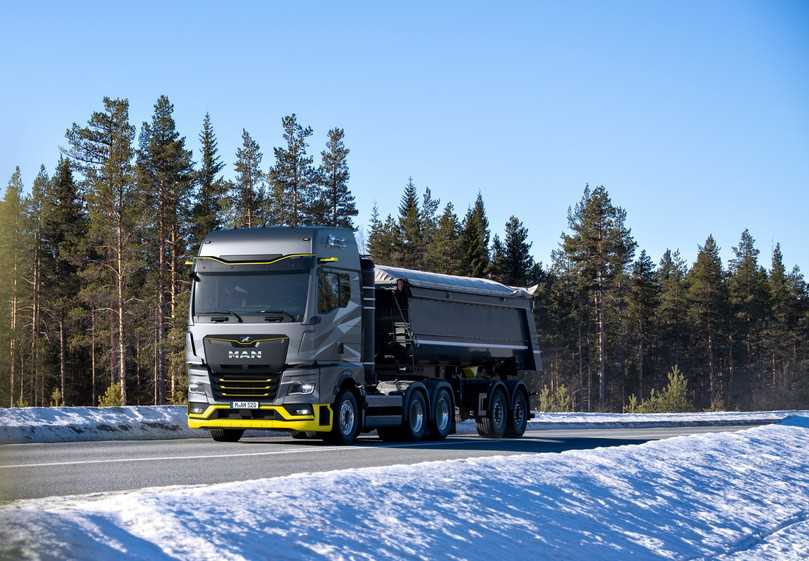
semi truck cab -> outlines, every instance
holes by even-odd
[[[237,441],[246,429],[288,430],[296,437],[319,437],[337,444],[351,444],[361,432],[375,431],[384,439],[444,438],[455,430],[456,419],[476,418],[479,433],[486,436],[522,435],[529,416],[529,395],[525,381],[536,374],[541,364],[528,292],[487,280],[442,275],[378,265],[360,255],[351,229],[316,226],[259,228],[211,232],[191,263],[192,287],[186,348],[189,428],[207,429],[216,441]]]

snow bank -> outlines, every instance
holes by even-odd
[[[207,437],[207,431],[193,431],[187,428],[185,406],[128,406],[103,408],[77,407],[45,408],[20,408],[0,409],[0,443],[55,442],[98,440],[132,440]],[[775,422],[796,411],[770,411],[766,412],[737,412],[662,414],[555,413],[536,413],[536,417],[529,422],[528,430],[553,429],[654,427],[714,425],[753,425]],[[458,423],[457,431],[462,434],[476,432],[474,420]]]
[[[208,436],[206,432],[187,429],[186,407],[182,406],[127,406],[123,407],[41,407],[0,409],[0,443],[53,442],[100,440],[131,440],[185,438],[197,436]]]
[[[636,560],[676,559],[795,560],[809,558],[809,430],[794,425],[773,425],[732,433],[686,436],[638,445],[559,453],[472,459],[310,474],[208,486],[150,489],[127,493],[27,501],[0,507],[0,559],[178,560],[321,559],[430,559],[483,560],[499,559]]]

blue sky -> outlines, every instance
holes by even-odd
[[[787,263],[809,271],[809,16],[806,2],[716,1],[663,2],[287,2],[223,3],[191,2],[17,3],[5,7],[0,46],[0,177],[4,183],[18,164],[28,186],[41,162],[52,170],[67,127],[74,121],[83,123],[106,95],[130,98],[133,123],[148,119],[157,95],[167,94],[175,104],[177,124],[194,149],[203,114],[210,111],[229,174],[242,127],[247,128],[263,147],[265,169],[271,164],[272,146],[280,144],[280,116],[293,112],[316,130],[311,149],[319,154],[328,127],[344,126],[351,156],[352,187],[359,200],[360,223],[365,225],[375,199],[384,213],[394,211],[407,176],[464,212],[479,189],[483,193],[494,231],[501,231],[509,215],[516,214],[527,224],[536,258],[546,262],[566,224],[567,208],[580,198],[585,183],[606,185],[616,203],[626,208],[635,238],[656,260],[666,247],[679,248],[690,261],[709,232],[717,238],[726,260],[745,226],[754,234],[766,265],[774,243],[780,240]]]

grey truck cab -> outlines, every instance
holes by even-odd
[[[336,443],[351,443],[359,433],[375,430],[384,439],[442,438],[454,431],[457,418],[476,418],[480,434],[488,436],[521,435],[529,417],[528,392],[522,380],[536,373],[540,363],[528,292],[490,281],[373,265],[370,259],[360,256],[352,230],[327,227],[275,227],[211,232],[193,262],[192,285],[186,353],[188,373],[188,423],[191,428],[208,429],[215,440],[237,441],[245,429],[278,429],[290,431],[297,437],[321,437]]]

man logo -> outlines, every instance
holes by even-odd
[[[228,350],[228,359],[262,359],[262,350]]]

